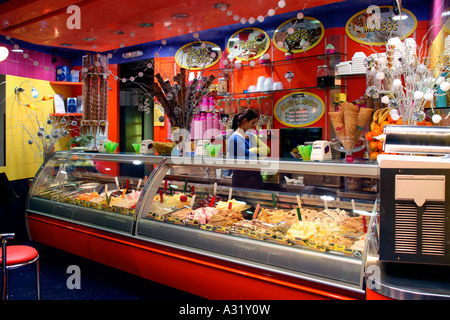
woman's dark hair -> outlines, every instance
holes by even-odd
[[[251,121],[251,120],[259,117],[258,113],[253,109],[249,108],[242,112],[237,114],[233,117],[232,125],[232,129],[233,131],[237,130],[242,120],[247,119],[247,121]]]

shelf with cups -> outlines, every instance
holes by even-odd
[[[222,119],[228,127],[230,122],[223,120],[228,115],[228,120],[232,119],[233,115],[247,108],[258,109],[261,116],[261,132],[270,132],[273,124],[273,114],[276,101],[282,96],[301,91],[311,91],[320,96],[325,96],[324,103],[330,111],[334,109],[333,100],[329,98],[342,91],[347,90],[346,80],[334,76],[336,65],[346,58],[347,54],[338,52],[334,53],[312,55],[298,54],[291,59],[264,61],[254,61],[236,60],[224,68],[210,71],[225,71],[225,76],[218,78],[217,93],[214,93],[214,97],[221,111]],[[294,74],[289,67],[304,64],[309,65],[317,64],[319,60],[320,67],[327,72],[322,77],[317,76],[315,83],[297,83],[292,81]],[[283,73],[289,85],[281,82]],[[250,84],[248,88],[243,86],[243,83]],[[325,136],[328,136],[328,129],[325,129]],[[298,67],[291,69],[297,73]],[[252,78],[256,83],[250,83]],[[255,75],[248,75],[254,71]]]
[[[317,59],[324,60],[328,69],[332,69],[334,71],[335,66],[340,62],[342,58],[347,55],[344,53],[329,53],[327,54],[301,56],[290,59],[270,61],[251,64],[255,60],[249,61],[240,60],[240,65],[238,68],[235,64],[219,70],[224,70],[228,73],[228,77],[222,78],[227,82],[225,91],[229,91],[232,93],[222,93],[218,92],[215,96],[219,99],[233,99],[243,97],[251,97],[269,95],[273,98],[273,95],[277,93],[306,90],[334,90],[345,89],[346,86],[341,84],[339,77],[334,77],[334,72],[329,72],[326,83],[321,84],[318,80],[317,86],[290,87],[291,80],[293,76],[289,78],[288,74],[284,75],[289,82],[289,88],[284,88],[281,82],[275,83],[272,82],[269,86],[263,85],[250,86],[249,89],[242,92],[236,92],[233,82],[233,73],[244,72],[264,67],[270,67],[271,71],[271,76],[266,79],[273,79],[274,68],[281,66],[303,62],[309,59]],[[251,91],[251,89],[256,89],[259,91]],[[264,90],[257,89],[264,87]]]
[[[334,89],[339,89],[347,87],[344,85],[332,85],[330,86],[318,86],[304,87],[286,88],[278,90],[262,91],[248,92],[236,93],[218,94],[216,95],[217,99],[226,99],[235,98],[240,96],[249,97],[255,97],[259,96],[263,97],[267,97],[267,95],[272,95],[276,93],[279,93],[293,91],[313,90],[315,89],[319,90]]]
[[[248,69],[252,69],[266,67],[274,67],[291,64],[297,62],[301,62],[302,60],[313,59],[320,59],[324,61],[333,65],[338,63],[342,57],[347,55],[344,53],[328,53],[330,54],[310,55],[306,56],[306,55],[289,59],[277,60],[273,61],[257,62],[253,65],[250,64],[253,60],[249,62],[245,60],[239,60],[241,66],[236,66],[236,61],[233,66],[229,66],[225,68],[221,69],[214,69],[209,71],[232,71],[236,70],[237,71]]]
[[[366,75],[366,73],[350,73],[348,74],[336,74],[335,77],[356,77],[354,78],[359,77],[365,77]]]

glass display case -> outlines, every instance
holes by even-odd
[[[106,154],[57,152],[40,170],[33,182],[26,211],[100,229],[218,259],[280,274],[323,283],[352,290],[363,290],[366,253],[366,234],[372,218],[379,210],[378,165],[366,162],[348,164],[340,161],[317,162],[258,160],[234,160],[221,158],[167,157],[132,154]]]

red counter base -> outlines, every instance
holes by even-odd
[[[369,300],[394,300],[390,298],[380,294],[368,288],[366,290],[366,299]]]
[[[353,292],[325,286],[321,286],[315,283],[278,275],[210,258],[128,237],[35,214],[28,214],[28,222],[31,238],[36,241],[130,273],[147,279],[209,299],[235,300],[239,299],[258,300],[275,300],[340,299],[344,300],[353,299],[365,299],[364,295]]]

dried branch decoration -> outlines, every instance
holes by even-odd
[[[159,101],[163,108],[173,128],[177,127],[190,131],[190,126],[192,122],[194,115],[199,112],[199,105],[203,97],[208,94],[209,88],[216,76],[212,75],[203,77],[200,84],[198,79],[194,79],[190,84],[186,85],[186,69],[182,68],[178,74],[174,78],[174,84],[172,85],[169,81],[165,81],[159,73],[155,75],[157,82],[153,83],[152,91],[153,97]]]

